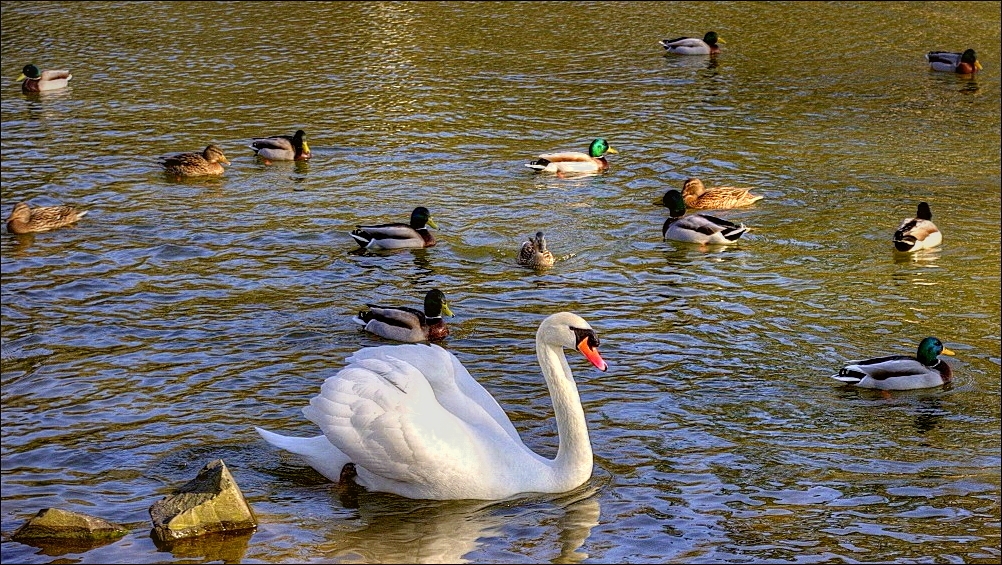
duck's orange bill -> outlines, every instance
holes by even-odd
[[[950,349],[944,347],[941,353],[950,356],[954,356],[955,354],[952,350],[948,350]]]
[[[602,371],[607,371],[607,365],[600,355],[597,349],[590,346],[588,342],[588,338],[586,337],[580,341],[577,348],[595,367]]]

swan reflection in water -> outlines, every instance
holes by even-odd
[[[335,559],[339,562],[436,563],[495,562],[518,553],[528,562],[578,563],[590,557],[580,550],[598,522],[600,511],[597,493],[608,478],[597,467],[595,476],[581,487],[561,495],[540,495],[497,501],[442,501],[416,500],[380,493],[358,493],[358,529],[351,528],[354,521],[343,521],[339,527],[330,529],[326,541],[317,544],[325,559]],[[479,553],[484,549],[498,547],[498,539],[503,541],[504,556]],[[332,504],[346,502],[336,490]]]

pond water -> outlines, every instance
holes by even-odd
[[[31,563],[332,562],[997,562],[1000,558],[1000,203],[1000,3],[426,3],[120,3],[4,2],[2,6],[2,216],[18,202],[77,205],[90,211],[77,226],[27,237],[2,233],[2,561]],[[300,459],[264,444],[252,426],[305,437],[317,431],[300,411],[353,350],[387,342],[361,332],[350,318],[368,302],[417,306],[429,288],[443,289],[455,314],[444,344],[499,401],[531,448],[550,457],[557,450],[555,423],[534,353],[534,332],[545,315],[569,309],[595,327],[609,371],[603,374],[571,355],[595,451],[594,477],[573,492],[492,503],[415,501],[375,493],[347,502]],[[151,541],[149,507],[217,457],[225,461],[260,521],[254,534],[159,548]],[[765,198],[751,207],[716,213],[753,229],[728,248],[663,242],[661,195],[693,175],[711,183],[755,187]],[[939,336],[952,351],[956,381],[949,387],[884,395],[842,387],[829,377],[848,360],[913,351],[926,335]],[[128,536],[92,549],[28,546],[8,539],[18,526],[47,506],[75,510],[126,524]],[[404,220],[418,204],[428,207],[439,226],[434,249],[357,255],[348,233],[358,223]],[[563,178],[535,174],[522,164],[550,150],[582,150],[599,135],[619,150],[606,174]],[[157,158],[218,143],[233,163],[219,179],[177,182],[159,171]],[[902,256],[892,252],[891,233],[927,200],[945,240],[937,250]],[[290,133],[304,128],[314,156],[308,163],[263,164],[247,146],[252,137]],[[25,96],[13,80],[27,62],[74,72],[69,89]],[[657,40],[713,30],[727,41],[716,58],[666,56]],[[985,70],[973,77],[929,72],[924,52],[976,48]],[[559,261],[539,273],[514,264],[521,241],[541,229]]]

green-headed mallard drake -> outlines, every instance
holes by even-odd
[[[540,231],[523,243],[520,249],[517,261],[519,265],[530,267],[534,269],[545,269],[553,266],[555,260],[553,255],[547,248],[543,232]]]
[[[666,39],[658,42],[670,53],[685,55],[705,55],[716,54],[721,51],[717,43],[726,43],[716,32],[711,31],[706,33],[702,39],[690,37],[683,37],[672,39]]]
[[[738,224],[713,216],[701,214],[695,214],[685,215],[686,205],[682,194],[677,190],[672,189],[667,192],[664,198],[664,203],[668,207],[670,216],[663,224],[662,231],[664,239],[685,242],[707,244],[733,244],[749,229],[743,224]]]
[[[952,370],[948,364],[937,357],[941,354],[954,355],[952,351],[946,348],[940,340],[934,337],[926,337],[918,345],[917,356],[897,355],[881,357],[860,361],[851,361],[840,369],[839,373],[831,377],[847,384],[863,388],[887,390],[909,390],[936,387],[952,381]]]
[[[202,153],[195,152],[183,153],[164,158],[161,163],[166,172],[178,176],[198,176],[221,175],[225,170],[222,164],[230,164],[218,145],[208,145]]]
[[[725,209],[748,206],[764,197],[751,194],[748,189],[729,186],[720,186],[707,189],[699,178],[690,178],[684,184],[682,193],[687,209]],[[667,193],[663,201],[667,201]]]
[[[438,340],[448,337],[449,330],[443,319],[443,314],[453,316],[443,292],[434,288],[425,295],[423,311],[408,307],[395,307],[367,304],[368,309],[360,312],[353,320],[363,326],[366,331],[391,340],[413,343]]]
[[[983,67],[977,59],[976,52],[972,49],[967,49],[962,53],[939,51],[934,51],[930,52],[925,55],[926,59],[929,63],[931,69],[935,71],[950,72],[961,74],[972,74],[982,70]]]
[[[916,217],[904,219],[893,235],[893,242],[896,250],[902,252],[911,252],[938,246],[942,241],[942,233],[932,221],[931,209],[926,202],[921,202],[918,206]]]
[[[356,241],[361,248],[372,250],[386,249],[419,248],[434,246],[437,242],[426,226],[439,229],[426,207],[417,207],[412,211],[409,224],[399,223],[390,223],[359,226],[349,234]]]
[[[69,70],[49,70],[41,71],[38,67],[33,64],[24,65],[22,72],[16,80],[17,83],[23,81],[21,87],[23,93],[32,93],[60,89],[65,88],[72,77]]]
[[[617,149],[612,148],[604,138],[596,138],[590,145],[588,153],[570,151],[542,154],[535,160],[524,165],[538,172],[549,172],[561,174],[566,173],[597,173],[607,171],[610,166],[605,157],[606,153],[613,154],[618,153]]]
[[[87,213],[70,206],[41,206],[32,209],[26,202],[16,204],[6,222],[8,233],[21,234],[40,232],[45,232],[75,223]]]
[[[287,161],[292,160],[299,161],[310,160],[311,152],[305,137],[305,131],[297,130],[293,136],[281,135],[254,139],[250,147],[254,150],[256,155],[267,161]]]

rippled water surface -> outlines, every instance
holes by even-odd
[[[4,3],[2,7],[2,216],[18,202],[77,204],[90,212],[76,227],[30,236],[2,235],[2,554],[4,562],[851,562],[998,562],[1000,554],[1000,3]],[[360,332],[349,318],[366,302],[416,305],[432,286],[445,291],[455,313],[445,345],[500,400],[529,446],[551,457],[556,449],[555,425],[534,354],[534,331],[546,314],[571,309],[594,325],[611,370],[602,374],[572,356],[597,459],[592,480],[571,493],[493,503],[413,501],[374,493],[346,502],[312,468],[262,442],[253,425],[299,436],[316,433],[300,410],[354,350],[385,342]],[[221,456],[258,516],[256,533],[158,548],[150,538],[149,507]],[[718,213],[754,228],[733,248],[662,242],[660,195],[689,178],[756,188],[766,198],[751,207]],[[956,353],[952,387],[884,395],[844,388],[828,377],[849,359],[913,351],[923,336],[938,335]],[[126,524],[128,536],[95,549],[35,547],[10,541],[12,531],[47,506],[76,510]],[[436,248],[370,256],[353,254],[348,232],[359,222],[403,220],[416,205],[428,206],[440,227]],[[563,179],[535,174],[521,165],[543,151],[584,148],[599,135],[620,150],[606,175]],[[232,162],[222,179],[176,182],[159,172],[157,157],[210,144],[221,145]],[[908,257],[893,254],[889,236],[924,199],[945,236],[942,248]],[[247,145],[252,137],[306,130],[314,158],[306,164],[257,163]],[[713,29],[728,41],[718,58],[665,56],[657,40]],[[74,71],[70,89],[25,96],[13,80],[27,62]],[[985,70],[973,78],[927,71],[923,52],[976,47]],[[543,230],[559,262],[543,274],[515,266],[517,248],[535,230]]]

